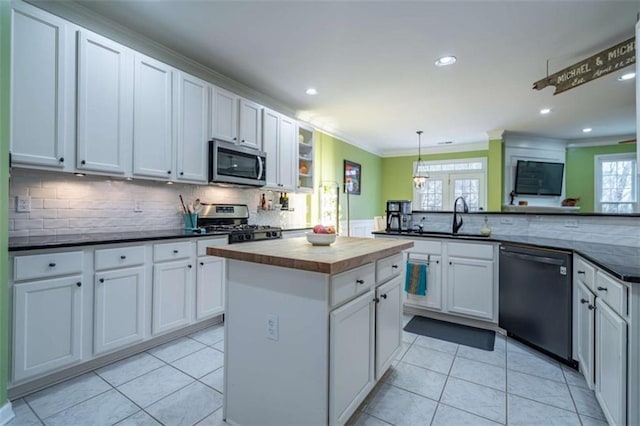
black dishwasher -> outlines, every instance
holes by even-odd
[[[572,253],[565,251],[526,247],[514,244],[502,244],[500,248],[499,271],[499,326],[507,331],[509,335],[549,354],[569,365],[575,366],[572,356]]]

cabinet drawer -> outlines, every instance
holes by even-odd
[[[28,279],[47,278],[64,275],[81,273],[83,268],[83,254],[80,250],[75,252],[53,253],[36,255],[14,256],[14,281],[19,281]]]
[[[102,270],[127,267],[144,264],[145,260],[145,251],[143,246],[137,246],[135,247],[126,247],[107,249],[100,249],[95,251],[95,270],[99,271]]]
[[[379,284],[389,279],[390,278],[400,274],[402,270],[403,255],[399,252],[398,254],[383,258],[376,261],[376,283]]]
[[[586,287],[590,289],[595,292],[595,270],[593,266],[592,266],[584,260],[578,257],[574,257],[574,270],[576,278],[584,283]]]
[[[439,241],[437,241],[411,240],[414,242],[414,246],[411,250],[411,252],[423,253],[432,254],[442,254],[442,243]]]
[[[494,260],[494,247],[491,245],[467,243],[448,243],[448,255],[451,256],[464,257],[478,259]]]
[[[208,239],[201,240],[201,239],[197,240],[197,256],[205,256],[207,247],[211,246],[228,245],[228,236],[218,238]]]
[[[627,317],[627,287],[613,278],[599,271],[596,273],[596,279],[595,290],[596,296],[602,298],[615,312],[624,317]]]
[[[366,265],[347,271],[335,275],[331,277],[330,287],[331,297],[331,306],[333,307],[352,298],[357,295],[363,293],[374,286],[375,272],[374,264],[371,263]]]
[[[153,262],[159,262],[182,259],[189,258],[191,255],[191,241],[185,241],[183,242],[175,242],[171,243],[155,244],[153,248]]]

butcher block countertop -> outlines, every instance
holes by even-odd
[[[207,247],[207,254],[225,258],[328,274],[336,274],[400,252],[413,246],[413,241],[347,237],[337,237],[336,241],[330,246],[313,246],[303,237],[299,238],[283,239],[234,244],[226,246]]]

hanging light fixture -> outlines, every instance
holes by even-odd
[[[413,177],[413,181],[415,189],[420,191],[424,189],[426,185],[426,182],[429,177],[430,176],[426,173],[421,172],[420,168],[421,162],[421,134],[424,132],[420,130],[416,132],[418,134],[419,154],[418,160],[415,167],[415,171]]]

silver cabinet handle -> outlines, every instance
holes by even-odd
[[[604,287],[597,287],[597,290],[600,291],[608,291],[608,289]]]
[[[590,310],[594,310],[595,308],[595,306],[590,304],[588,306],[589,311]]]
[[[583,274],[584,276],[585,272],[586,271],[579,270],[576,272],[579,274]]]
[[[588,303],[588,300],[584,299],[582,299],[579,301],[583,304]]]

